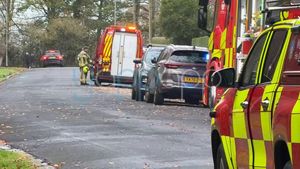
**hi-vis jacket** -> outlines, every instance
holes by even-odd
[[[220,154],[219,147],[222,146],[224,155],[229,168],[242,169],[254,168],[281,169],[285,167],[289,168],[300,169],[300,20],[289,20],[277,23],[263,32],[256,41],[249,55],[239,79],[237,87],[228,89],[214,109],[215,114],[212,119],[212,131],[211,133],[213,154],[215,166],[218,166]]]
[[[81,68],[85,66],[90,66],[88,65],[92,62],[90,57],[85,51],[81,51],[78,55],[78,58],[77,59],[79,64],[79,68],[80,66]]]

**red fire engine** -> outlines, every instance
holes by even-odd
[[[99,86],[102,82],[117,83],[132,83],[132,79],[135,65],[133,62],[136,58],[141,58],[143,54],[143,40],[142,36],[141,31],[137,29],[133,26],[111,26],[107,27],[100,37],[97,45],[94,69],[95,84]]]
[[[243,62],[252,45],[252,41],[251,37],[242,37],[247,33],[254,33],[250,31],[259,32],[263,25],[263,18],[259,10],[265,6],[263,0],[254,1],[254,0],[200,0],[199,2],[200,6],[199,15],[199,27],[206,30],[211,33],[210,35],[209,42],[210,60],[207,65],[206,80],[203,96],[203,103],[211,107],[215,104],[216,100],[220,99],[221,95],[225,91],[221,88],[212,87],[210,83],[212,73],[223,68],[228,68],[233,67],[238,69],[238,72],[240,72]],[[241,51],[237,50],[241,44]]]

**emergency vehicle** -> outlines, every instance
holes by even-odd
[[[133,26],[111,26],[107,27],[100,37],[97,45],[94,69],[95,84],[99,86],[102,82],[117,83],[132,83],[133,74],[135,66],[133,61],[138,58],[142,58],[143,54],[143,40],[142,35],[140,30]]]
[[[251,47],[253,42],[251,37],[244,36],[246,32],[250,34],[262,31],[264,20],[263,14],[262,16],[259,10],[264,8],[264,0],[199,0],[200,7],[199,12],[199,28],[206,30],[210,33],[209,43],[210,60],[207,65],[206,76],[203,97],[203,104],[212,108],[220,98],[224,91],[222,88],[213,87],[210,83],[212,73],[223,68],[230,68],[232,67],[237,68],[238,74],[240,71],[244,61]],[[241,48],[239,52],[237,48]]]
[[[212,86],[217,86],[222,89],[226,89],[220,100],[211,112],[212,122],[211,121],[212,129],[211,135],[214,164],[216,169],[256,168],[277,169],[300,169],[300,59],[300,5],[300,1],[283,1],[272,1],[264,11],[266,14],[266,20],[269,25],[259,36],[248,54],[247,59],[237,80],[237,71],[234,67],[224,68],[213,73],[211,77],[211,82]],[[234,0],[229,2],[235,4]]]

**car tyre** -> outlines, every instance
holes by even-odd
[[[157,105],[163,105],[164,101],[164,99],[163,95],[159,93],[158,89],[156,89],[154,95],[154,104]]]
[[[154,99],[154,98],[153,94],[151,94],[148,92],[146,92],[145,95],[145,101],[148,103],[153,103]]]
[[[135,99],[137,101],[143,101],[144,100],[144,96],[140,88],[141,84],[140,81],[137,81],[137,83],[135,91],[136,92]]]
[[[216,164],[215,169],[228,169],[228,165],[226,159],[224,151],[223,146],[221,143],[218,148],[217,155]]]
[[[287,163],[285,164],[283,169],[292,169],[292,166],[291,161],[287,161],[289,162],[285,162]]]
[[[136,92],[133,87],[131,93],[131,98],[132,100],[136,100]]]

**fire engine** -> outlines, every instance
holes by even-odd
[[[242,37],[247,33],[259,32],[263,28],[264,18],[260,13],[260,8],[264,8],[264,4],[263,0],[222,0],[199,0],[200,7],[199,14],[199,27],[209,32],[210,34],[209,42],[210,60],[207,65],[207,69],[203,97],[203,104],[213,108],[217,100],[219,100],[224,91],[222,88],[216,88],[210,85],[212,73],[223,68],[228,68],[232,67],[237,68],[239,73],[244,61],[253,43],[251,37]],[[240,51],[237,50],[241,47]]]
[[[214,164],[216,169],[255,168],[296,169],[300,169],[300,139],[299,135],[300,127],[300,21],[300,0],[267,1],[262,4],[267,6],[262,9],[262,21],[267,24],[261,26],[264,28],[247,54],[247,58],[238,78],[236,65],[227,66],[221,65],[219,69],[214,71],[210,77],[211,85],[225,91],[219,101],[210,113],[212,120],[211,124],[212,128],[211,135]],[[241,1],[228,0],[223,2],[223,5],[228,4],[228,13],[236,9],[236,18],[239,18],[240,4]],[[202,7],[201,15],[205,18],[209,1],[206,3],[202,1]],[[226,62],[227,57],[226,52],[227,46],[225,46],[225,57],[221,49],[221,53],[219,58],[222,58],[220,63]],[[234,32],[232,37],[235,48],[238,40]],[[227,34],[220,36],[228,36],[228,30],[225,29]],[[211,51],[212,55],[219,51]],[[229,16],[229,20],[233,18]],[[236,20],[235,24],[239,24]],[[215,50],[213,46],[211,49]]]
[[[101,85],[102,82],[115,83],[132,83],[132,79],[135,66],[133,61],[137,58],[141,58],[143,55],[143,40],[142,36],[141,31],[134,26],[108,26],[99,38],[96,51],[96,56],[94,60],[94,77],[95,85]]]

